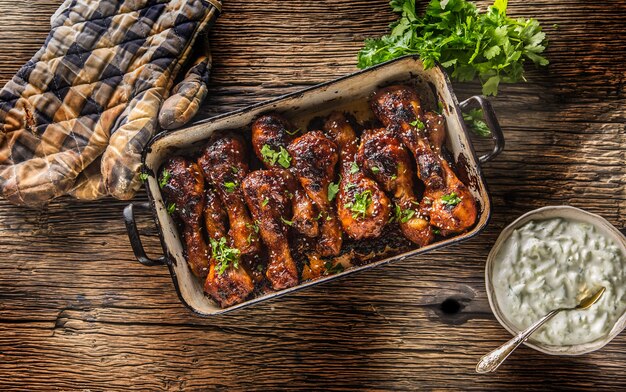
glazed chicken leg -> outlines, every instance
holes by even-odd
[[[356,162],[356,155],[358,147],[356,133],[343,113],[333,112],[324,124],[324,132],[327,137],[336,143],[340,151],[340,167],[341,179],[337,196],[337,213],[343,228],[347,235],[354,239],[374,238],[379,236],[388,221],[391,208],[389,199],[379,187],[377,183],[365,176],[363,172]]]
[[[434,235],[428,219],[421,215],[419,211],[419,204],[413,189],[413,175],[412,164],[408,152],[396,138],[384,129],[365,131],[362,137],[358,153],[358,162],[384,189],[392,195],[396,208],[396,218],[405,237],[414,243],[423,247],[433,241]]]
[[[205,178],[213,185],[227,211],[230,225],[229,235],[232,239],[234,246],[244,255],[252,255],[260,253],[260,242],[246,206],[241,189],[241,184],[249,170],[245,159],[246,149],[244,140],[238,135],[231,133],[214,135],[202,152],[198,162],[203,170]]]
[[[320,210],[321,232],[317,245],[318,252],[323,256],[339,255],[342,242],[342,231],[333,207],[328,198],[328,188],[334,177],[334,170],[338,160],[337,145],[318,131],[307,133],[291,142],[288,147],[292,160],[294,173],[307,194]]]
[[[261,238],[269,250],[269,258],[266,275],[273,288],[278,290],[294,286],[298,283],[298,273],[296,265],[291,255],[287,235],[286,219],[284,218],[289,212],[291,203],[290,192],[283,176],[278,171],[268,170],[259,170],[249,174],[244,180],[242,184],[244,196],[252,214],[260,229]]]
[[[287,120],[276,114],[271,113],[260,117],[252,124],[252,144],[256,155],[268,169],[287,169],[291,167],[291,162],[286,149],[288,145],[294,138],[289,132],[293,133],[293,127]],[[319,235],[319,228],[313,203],[304,191],[300,185],[296,184],[292,191],[293,197],[291,220],[295,229],[299,232],[308,237],[315,237]],[[275,154],[280,154],[281,150],[285,152],[281,159]],[[285,175],[289,175],[282,170]]]
[[[430,217],[431,224],[440,228],[443,234],[457,233],[469,229],[475,222],[477,213],[475,200],[465,185],[459,180],[446,161],[431,147],[426,135],[426,126],[420,100],[416,92],[411,88],[404,86],[392,86],[377,91],[370,102],[373,112],[386,127],[399,137],[402,142],[413,154],[417,163],[417,175],[425,183],[425,189],[421,207],[421,211]],[[431,129],[431,134],[439,130]]]
[[[424,203],[425,213],[430,215],[432,224],[441,228],[442,233],[445,235],[465,230],[473,225],[477,217],[476,203],[468,188],[460,181],[446,160],[442,157],[441,152],[442,146],[445,140],[445,125],[443,116],[437,114],[433,112],[427,112],[424,117],[429,140],[433,149],[440,158],[445,180],[445,190],[431,193],[428,197],[435,201],[432,204]],[[453,219],[449,219],[451,206]],[[455,207],[451,205],[457,203]]]
[[[207,251],[207,246],[203,237],[201,224],[205,202],[204,180],[198,165],[182,157],[175,157],[168,160],[163,166],[160,177],[160,183],[164,185],[162,190],[168,202],[174,204],[176,214],[183,223],[183,236],[187,257],[187,261],[193,274],[201,278],[205,277],[209,271],[209,259]]]
[[[215,190],[212,186],[207,186],[205,194],[205,204],[204,217],[205,227],[208,237],[217,240],[227,235],[227,215],[219,198]]]
[[[235,260],[230,260],[231,264],[228,268],[223,268],[214,255],[223,258],[224,249],[222,244],[228,247],[233,246],[226,232],[226,223],[227,216],[215,191],[211,186],[206,191],[206,206],[204,212],[204,216],[205,226],[208,236],[218,249],[212,249],[212,255],[210,261],[210,269],[204,285],[205,292],[211,296],[221,307],[227,307],[242,302],[254,289],[254,283],[244,268],[240,265],[235,255]]]

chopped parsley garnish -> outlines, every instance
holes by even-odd
[[[416,127],[421,130],[424,130],[425,128],[425,124],[421,120],[417,119],[409,124],[412,125],[410,126]]]
[[[400,206],[396,204],[394,208],[394,215],[390,218],[389,222],[393,222],[394,221],[404,223],[408,222],[411,219],[415,216],[416,212],[415,210],[411,209],[405,209],[403,210]]]
[[[149,177],[149,174],[145,172],[141,172],[139,175],[139,178],[142,183],[145,183]]]
[[[249,246],[250,245],[253,239],[257,237],[253,234],[258,234],[259,232],[259,222],[255,220],[254,224],[245,223],[247,224],[245,225],[248,229],[252,230],[249,234],[247,238],[247,242]]]
[[[334,264],[330,261],[324,262],[324,266],[326,274],[330,275],[340,273],[344,271],[344,266],[340,263]]]
[[[496,95],[500,82],[513,82],[524,81],[524,63],[529,60],[537,65],[544,66],[548,64],[548,60],[542,56],[547,44],[545,36],[537,19],[513,18],[506,15],[508,0],[497,0],[484,12],[480,12],[473,2],[465,0],[431,0],[427,6],[424,16],[418,14],[415,0],[392,0],[390,4],[393,11],[401,14],[400,18],[390,26],[391,30],[389,34],[379,39],[366,39],[364,48],[358,53],[358,68],[364,68],[405,55],[419,55],[426,69],[433,68],[437,62],[450,73],[452,78],[461,81],[481,80],[483,95]]]
[[[433,232],[435,235],[439,235],[441,234],[441,230],[437,228],[435,228],[434,227]]]
[[[341,177],[336,183],[332,182],[329,184],[328,189],[327,195],[328,197],[328,201],[332,201],[336,196],[339,191],[339,186],[341,179]]]
[[[281,221],[285,224],[289,226],[292,226],[294,222],[286,219],[282,217],[281,216]]]
[[[372,166],[371,169],[372,173],[376,174],[380,172],[380,169],[376,166]]]
[[[302,130],[299,128],[293,131],[286,130],[286,133],[291,136],[292,136],[300,132]]]
[[[441,200],[444,205],[452,206],[456,206],[458,204],[462,201],[462,198],[458,196],[455,192],[450,193],[441,197]]]
[[[344,188],[344,192],[345,190],[346,192],[353,188],[357,187],[357,184],[350,182],[346,184]]]
[[[318,215],[315,219],[316,221],[322,218],[323,214],[323,213],[321,210]]]
[[[393,181],[397,179],[397,175],[395,174],[391,176],[391,180]]]
[[[463,113],[463,119],[466,124],[473,132],[479,136],[485,137],[490,136],[491,132],[485,121],[483,119],[483,113],[481,109],[473,109],[467,113]]]
[[[345,204],[345,207],[350,209],[353,213],[353,218],[365,218],[367,213],[367,209],[372,202],[372,193],[369,189],[361,193],[355,193],[353,201]]]
[[[237,183],[232,181],[226,181],[228,182],[224,182],[224,187],[226,191],[226,192],[230,193],[234,192],[237,186]]]
[[[269,200],[268,198],[264,198],[261,203],[261,206],[265,207],[268,204]]]
[[[238,173],[239,172],[239,168],[238,168],[235,166],[231,165],[231,169],[234,174]]]
[[[406,210],[402,210],[402,211],[401,220],[400,218],[401,223],[405,223],[412,219],[416,212],[412,209],[404,209]]]
[[[225,237],[221,237],[218,241],[210,237],[210,242],[211,246],[212,256],[217,262],[216,267],[218,275],[222,275],[230,265],[237,270],[238,267],[240,252],[238,249],[229,247],[227,244],[227,241]]]
[[[359,171],[359,167],[356,162],[352,162],[351,165],[350,170],[350,174],[355,174]]]
[[[259,222],[257,221],[256,220],[253,224],[247,223],[245,225],[247,228],[252,230],[253,232],[258,233],[259,231]]]
[[[175,203],[172,202],[167,204],[166,209],[168,214],[171,215],[175,212],[176,208],[176,207]]]
[[[161,189],[165,187],[168,183],[171,177],[171,173],[167,170],[165,168],[162,172],[159,182],[159,186]]]
[[[268,144],[264,144],[261,150],[262,155],[264,160],[269,164],[274,165],[277,163],[281,166],[286,169],[290,167],[292,159],[287,150],[282,146],[280,146],[278,151],[273,150]]]

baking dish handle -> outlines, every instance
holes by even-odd
[[[479,157],[479,162],[482,164],[490,161],[500,154],[504,148],[505,144],[504,136],[494,111],[489,100],[482,96],[473,96],[460,103],[460,108],[463,110],[475,103],[482,109],[484,120],[491,132],[491,136],[494,143],[492,151]]]
[[[150,208],[148,203],[131,203],[125,207],[123,213],[124,220],[131,245],[135,256],[142,265],[149,266],[166,265],[167,259],[164,255],[155,260],[147,256],[142,244],[135,219],[134,210],[136,208],[145,210],[149,210]]]

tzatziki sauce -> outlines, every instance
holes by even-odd
[[[604,286],[606,291],[599,301],[586,310],[562,311],[532,335],[531,340],[551,345],[573,345],[591,342],[606,336],[626,309],[626,259],[619,246],[592,224],[568,219],[554,218],[537,221],[531,221],[514,230],[509,238],[501,245],[495,258],[491,276],[498,305],[507,320],[520,330],[524,329],[552,310],[558,308],[576,306],[579,301]]]

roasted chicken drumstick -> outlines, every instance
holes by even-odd
[[[293,140],[294,128],[287,120],[277,114],[271,113],[260,117],[252,124],[252,144],[256,155],[268,169],[282,169],[284,175],[289,175],[283,171],[291,168],[291,158],[286,149],[289,143]],[[299,232],[308,237],[315,237],[319,235],[319,228],[313,203],[299,184],[296,184],[295,188],[290,192],[293,192],[293,198],[291,220],[295,229]]]
[[[289,221],[285,218],[290,212],[291,203],[289,187],[280,172],[272,170],[259,170],[249,174],[242,183],[243,191],[246,201],[254,218],[260,229],[260,234],[269,252],[269,258],[266,275],[273,288],[277,290],[295,286],[298,282],[298,271],[290,251],[287,234],[288,229],[285,223]]]
[[[239,249],[231,248],[232,244],[226,233],[227,216],[215,191],[211,186],[206,189],[206,205],[204,212],[205,227],[212,246],[209,273],[205,281],[204,290],[222,307],[227,307],[242,302],[254,289],[254,283],[244,268],[239,263]]]
[[[233,133],[214,134],[204,149],[198,161],[204,173],[205,178],[213,185],[227,211],[230,225],[229,235],[232,239],[234,246],[244,255],[254,255],[260,252],[260,242],[246,206],[241,188],[241,184],[249,170],[246,161],[246,148],[244,140],[238,135]]]
[[[429,216],[431,224],[441,229],[443,235],[462,232],[470,228],[475,222],[477,213],[475,200],[469,190],[456,176],[445,159],[432,148],[426,136],[426,124],[419,97],[414,90],[406,86],[397,85],[381,89],[375,93],[370,103],[373,111],[377,117],[390,131],[394,133],[413,154],[417,163],[417,176],[426,184],[420,210]],[[438,131],[431,128],[431,134]]]
[[[317,251],[323,256],[331,256],[340,254],[342,242],[342,231],[333,207],[328,197],[328,188],[334,177],[335,166],[338,160],[337,145],[327,138],[319,131],[311,131],[289,143],[288,150],[292,158],[293,171],[303,188],[320,210],[321,232],[317,245]]]
[[[379,187],[377,183],[366,176],[355,160],[358,147],[358,139],[352,126],[343,113],[333,112],[326,121],[323,128],[325,135],[337,145],[340,151],[340,169],[341,179],[339,183],[339,190],[337,196],[337,214],[344,230],[347,235],[354,239],[374,238],[380,235],[389,218],[391,208],[389,199]]]
[[[392,195],[395,205],[395,217],[404,236],[414,243],[423,247],[433,241],[434,235],[428,219],[421,215],[418,200],[413,190],[413,171],[409,153],[399,141],[399,140],[384,129],[364,131],[358,153],[358,162],[384,189]]]
[[[201,278],[205,277],[209,272],[209,261],[206,243],[202,234],[202,220],[205,203],[204,179],[200,169],[197,164],[182,157],[175,157],[170,159],[163,165],[160,177],[160,183],[165,185],[161,188],[168,202],[175,205],[175,212],[183,224],[183,238],[186,246],[187,260],[193,274]]]

